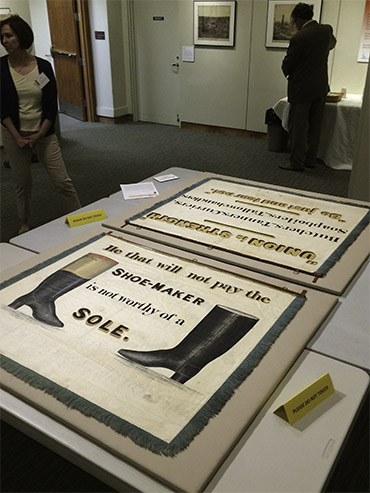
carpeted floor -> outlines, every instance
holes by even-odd
[[[300,173],[278,169],[278,164],[287,159],[288,154],[267,151],[267,140],[209,133],[163,125],[139,122],[116,125],[97,123],[84,123],[61,114],[61,145],[66,165],[80,197],[82,205],[86,205],[118,191],[120,183],[135,183],[173,166],[211,172],[300,189],[340,196],[346,196],[351,172],[334,170],[322,164],[313,169]],[[56,194],[41,163],[33,163],[32,167],[33,173],[33,198],[31,227],[36,227],[60,216],[64,213],[59,209]],[[1,241],[5,242],[17,234],[18,228],[13,187],[10,169],[1,165]],[[7,158],[3,152],[2,161]]]
[[[267,140],[241,137],[234,137],[142,122],[113,125],[97,123],[83,123],[61,114],[61,145],[66,164],[80,197],[81,203],[85,205],[118,191],[120,183],[131,183],[139,181],[173,166],[217,173],[343,197],[347,194],[350,172],[333,170],[322,164],[311,170],[301,173],[279,170],[278,164],[287,159],[288,154],[267,151]],[[2,427],[2,456],[1,492],[108,492],[115,491],[3,422]],[[356,492],[369,491],[368,472],[368,418],[369,408],[367,403],[342,456],[325,491]],[[41,163],[33,163],[33,209],[32,226],[36,227],[60,216],[54,192]],[[18,225],[10,169],[1,165],[1,241],[5,242],[17,234]],[[2,162],[7,158],[3,155]]]

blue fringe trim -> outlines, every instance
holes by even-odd
[[[149,450],[154,453],[170,457],[174,456],[186,448],[193,439],[207,424],[211,418],[218,414],[237,388],[253,370],[269,350],[272,345],[306,301],[305,297],[297,296],[238,368],[224,383],[175,438],[169,444],[162,440],[72,392],[30,369],[23,366],[11,359],[1,355],[0,365],[3,369],[32,386],[45,392],[72,409],[76,409],[87,417],[92,417],[108,426],[120,434],[128,437],[136,444]]]
[[[159,449],[167,443],[150,434],[130,423],[85,399],[45,377],[7,357],[0,355],[0,366],[6,371],[35,388],[43,391],[51,396],[71,409],[77,410],[87,417],[91,417],[105,424],[122,435],[130,437],[134,442],[158,454]]]
[[[354,242],[370,222],[370,211],[366,215],[351,232],[348,236],[343,242],[329,257],[321,266],[316,273],[318,275],[325,275],[335,264],[341,257],[345,252],[350,245]]]
[[[317,199],[331,203],[344,204],[369,210],[364,218],[357,224],[349,235],[343,242],[318,269],[315,273],[312,273],[313,276],[318,275],[323,276],[330,270],[341,257],[346,250],[351,245],[370,222],[370,208],[367,206],[359,204],[353,204],[347,200],[335,199],[336,200],[323,198]],[[225,179],[226,178],[206,178],[186,188],[172,196],[137,214],[127,219],[126,222],[133,221],[152,211],[194,189],[211,180],[221,181],[227,183],[242,185],[268,190],[276,191],[276,188],[264,185],[246,184],[243,182]],[[284,191],[284,193],[307,198],[307,197],[315,199],[316,197],[293,191]]]

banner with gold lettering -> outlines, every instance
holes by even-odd
[[[97,237],[3,283],[1,287],[1,314],[2,368],[32,385],[44,390],[70,406],[105,423],[142,446],[161,454],[174,455],[181,451],[230,398],[234,390],[253,370],[305,302],[302,295],[143,247],[110,234]]]
[[[291,191],[282,191],[262,185],[248,185],[224,179],[215,179],[210,178],[202,181],[155,206],[127,219],[128,223],[141,228],[155,231],[206,245],[214,248],[271,263],[301,272],[319,276],[325,275],[368,224],[370,216],[369,206],[357,205],[346,201],[312,197]]]

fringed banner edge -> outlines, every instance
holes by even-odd
[[[218,414],[237,388],[252,372],[269,350],[272,345],[307,300],[302,296],[297,296],[290,304],[256,346],[241,364],[172,441],[168,443],[143,430],[129,422],[85,399],[45,377],[1,354],[0,365],[4,370],[35,388],[42,390],[70,408],[77,410],[87,417],[92,417],[108,426],[118,433],[129,438],[138,445],[147,449],[156,454],[173,457],[188,447],[190,443],[208,423],[210,419]]]

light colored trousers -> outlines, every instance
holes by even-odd
[[[35,148],[40,162],[44,164],[49,177],[57,189],[63,210],[62,213],[66,214],[82,207],[71,179],[68,174],[64,163],[58,140],[55,133],[40,140]],[[20,148],[7,129],[2,125],[2,129],[3,144],[10,163],[13,181],[15,185],[17,208],[18,215],[22,222],[28,224],[31,211],[32,174],[31,173],[32,149],[27,146],[26,148]]]

